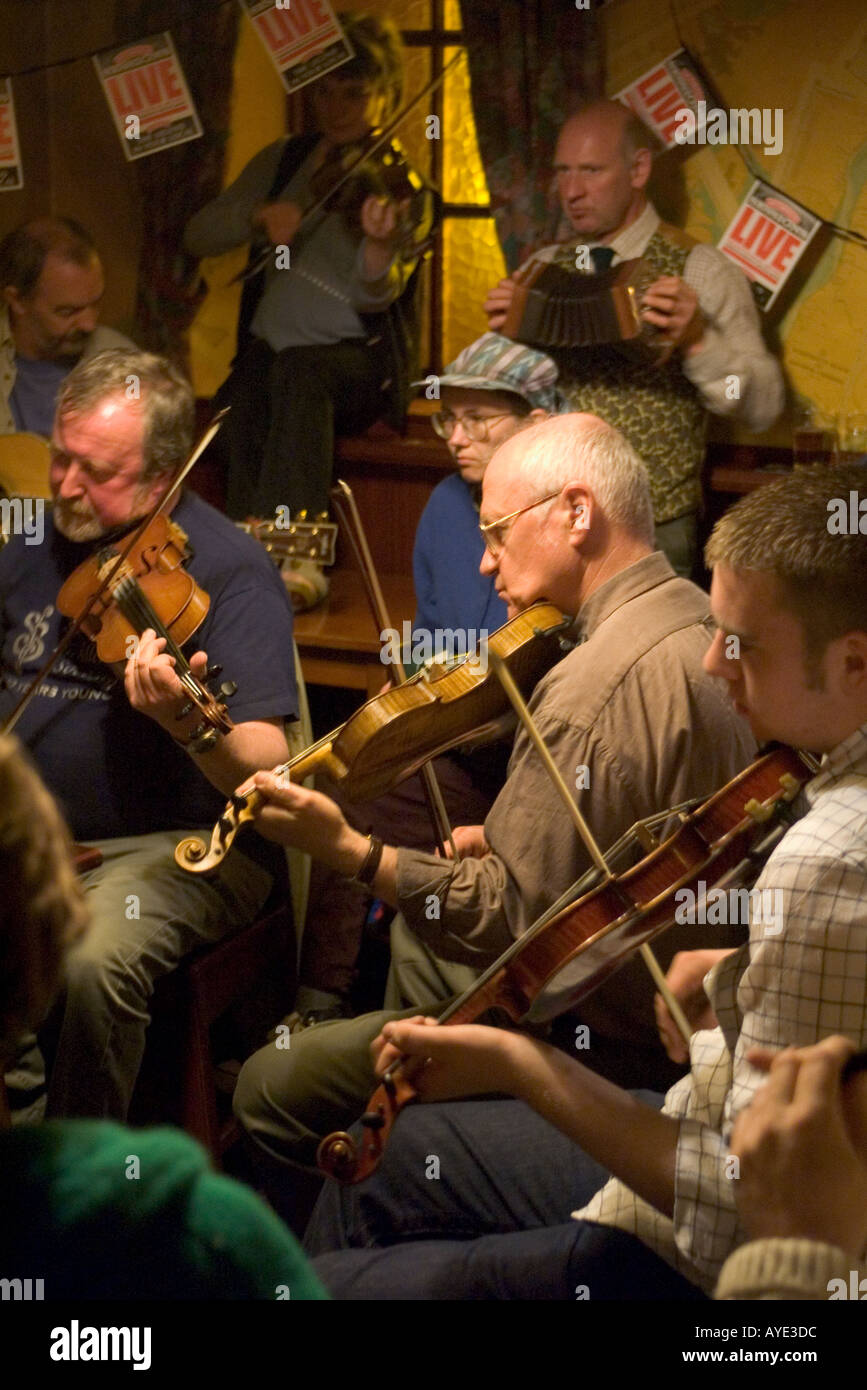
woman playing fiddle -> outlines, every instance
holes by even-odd
[[[273,143],[256,155],[230,187],[189,221],[184,242],[195,255],[219,255],[251,239],[253,263],[268,243],[275,249],[262,272],[248,281],[242,301],[236,361],[218,399],[232,408],[223,432],[228,459],[227,513],[238,519],[272,516],[278,507],[288,507],[293,519],[303,510],[314,516],[327,512],[335,433],[358,433],[383,416],[398,427],[402,419],[413,344],[414,271],[433,220],[433,197],[411,169],[404,187],[390,198],[382,185],[355,182],[312,214],[332,171],[335,182],[375,129],[393,116],[402,95],[402,50],[395,26],[370,16],[339,16],[356,57],[310,86],[314,132]],[[313,561],[285,577],[299,608],[323,598],[327,586]],[[378,171],[389,164],[397,150],[393,142],[371,156]]]

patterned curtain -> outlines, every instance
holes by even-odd
[[[532,249],[555,239],[561,213],[552,189],[551,168],[558,130],[566,116],[583,103],[604,96],[602,46],[594,9],[580,9],[568,0],[461,0],[463,32],[470,66],[472,101],[482,162],[485,169],[496,226],[508,269],[513,271]]]
[[[228,131],[234,54],[240,11],[234,0],[200,6],[162,0],[143,0],[123,26],[132,37],[170,30],[204,131],[202,137],[140,160],[134,165],[142,204],[142,245],[139,266],[134,338],[144,347],[165,354],[186,369],[186,334],[204,290],[198,275],[198,261],[184,254],[182,243],[183,228],[191,215],[220,191]]]

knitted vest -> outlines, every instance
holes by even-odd
[[[685,377],[676,351],[662,367],[630,358],[611,345],[592,348],[549,350],[560,370],[558,385],[574,410],[592,412],[622,431],[645,461],[649,475],[655,520],[657,524],[696,510],[701,500],[701,468],[704,452],[706,413],[697,389]],[[682,276],[686,260],[695,241],[678,229],[661,222],[641,256],[653,272],[651,280],[666,275]]]

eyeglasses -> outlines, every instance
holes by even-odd
[[[490,523],[483,524],[479,526],[486,547],[494,559],[498,559],[503,550],[509,525],[520,515],[538,506],[559,496],[559,490],[549,494]]]
[[[436,412],[431,417],[431,423],[438,436],[446,440],[450,439],[458,423],[468,438],[473,442],[486,442],[489,437],[489,425],[495,421],[508,418],[513,412],[507,412],[485,416],[477,416],[471,415],[459,416],[449,412]]]

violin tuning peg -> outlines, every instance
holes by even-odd
[[[384,1126],[385,1122],[383,1115],[376,1112],[368,1112],[361,1116],[361,1124],[367,1128],[373,1130],[379,1130]]]
[[[210,750],[216,745],[218,734],[215,729],[203,721],[193,732],[186,745],[188,750],[197,754]]]
[[[223,667],[220,665],[215,665],[212,667],[208,667],[204,674],[203,680],[210,681],[218,676],[222,673]]]
[[[176,716],[176,720],[180,721],[189,715],[194,708],[192,701],[188,701],[181,709],[179,713]]]
[[[237,691],[238,687],[236,682],[232,681],[222,682],[220,686],[219,693],[223,699],[231,698]]]

